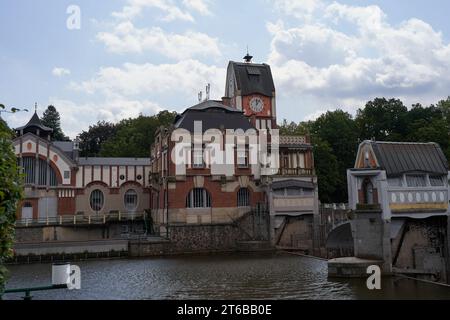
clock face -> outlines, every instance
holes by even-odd
[[[258,97],[255,97],[250,100],[250,106],[251,110],[257,113],[261,112],[262,111],[264,107],[264,103],[262,99]]]

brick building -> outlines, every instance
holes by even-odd
[[[24,126],[16,129],[17,137],[12,141],[19,164],[25,175],[25,197],[18,210],[17,216],[18,220],[44,220],[48,218],[54,219],[63,216],[79,216],[83,217],[109,214],[114,213],[131,213],[142,212],[149,207],[149,192],[148,177],[150,170],[150,160],[146,158],[82,158],[78,156],[78,147],[76,142],[68,141],[51,141],[51,135],[52,129],[44,126],[35,112],[29,122]]]
[[[162,229],[168,224],[205,224],[230,223],[249,212],[253,207],[265,208],[270,215],[271,238],[273,243],[286,246],[297,246],[299,242],[312,249],[313,229],[313,220],[318,212],[317,180],[314,171],[314,163],[312,149],[308,136],[277,136],[276,90],[269,65],[252,63],[248,54],[243,63],[230,62],[227,69],[225,96],[220,100],[204,100],[184,111],[171,126],[157,131],[154,144],[151,150],[151,204],[153,219]],[[253,132],[259,141],[266,139],[268,148],[267,154],[271,161],[270,166],[261,165],[260,153],[254,152],[250,142]],[[232,162],[211,163],[206,159],[216,152],[226,152],[227,147],[233,150]],[[230,132],[236,133],[232,140],[238,146],[241,133],[245,136],[241,141],[242,148],[229,146],[227,138]],[[209,143],[220,141],[218,150],[212,152]],[[200,132],[203,140],[196,143],[196,133]],[[187,160],[180,164],[176,157],[181,157]],[[184,138],[180,138],[179,132],[187,134]],[[201,146],[196,148],[195,143]]]

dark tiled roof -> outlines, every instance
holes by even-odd
[[[75,155],[72,141],[54,141],[52,145],[58,148],[68,157],[73,160],[75,159]]]
[[[267,96],[272,97],[275,90],[275,88],[270,66],[266,64],[240,63],[230,61],[230,65],[233,67],[236,78],[237,85],[237,89],[241,90],[241,95],[260,94]]]
[[[189,110],[197,110],[201,111],[214,108],[223,109],[230,112],[242,113],[242,111],[238,110],[238,109],[227,106],[218,101],[214,100],[206,100],[202,102],[187,109],[182,113],[184,113]]]
[[[43,125],[36,112],[35,112],[32,117],[26,125],[18,128],[16,128],[16,130],[20,130],[25,129],[29,127],[35,126],[39,128],[44,131],[48,131],[51,132],[54,130],[51,128],[47,127]]]
[[[289,179],[291,180],[287,180],[277,181],[272,183],[272,189],[274,190],[293,187],[309,189],[315,189],[315,185],[311,182],[299,180]]]
[[[194,133],[194,121],[202,121],[202,131],[204,132],[209,129],[243,129],[244,131],[253,128],[248,119],[244,115],[242,111],[226,106],[215,101],[206,101],[185,110],[181,116],[177,117],[175,124],[175,128],[182,128]]]
[[[406,173],[417,173],[422,172],[440,174],[444,175],[448,174],[448,162],[442,150],[438,144],[434,143],[412,143],[390,142],[379,142],[371,141],[373,150],[381,168],[385,170],[388,175],[400,175]]]

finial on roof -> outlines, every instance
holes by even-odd
[[[35,113],[37,113],[37,102],[35,102]]]
[[[243,57],[245,58],[243,58],[246,63],[251,63],[253,56],[250,55],[248,49],[248,45],[247,47],[247,52],[246,56]]]

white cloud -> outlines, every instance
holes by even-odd
[[[54,67],[52,71],[52,74],[57,77],[61,77],[66,75],[70,75],[71,73],[72,72],[68,69],[59,67]]]
[[[71,88],[90,94],[102,93],[106,95],[110,95],[114,93],[126,96],[152,95],[161,94],[172,95],[181,94],[195,96],[207,83],[211,83],[211,97],[217,96],[220,98],[223,94],[225,83],[225,69],[207,65],[195,60],[184,60],[174,64],[163,64],[157,65],[148,63],[142,64],[125,63],[122,67],[113,67],[101,68],[94,77],[89,80],[78,83],[72,83]]]
[[[122,11],[118,12],[113,12],[112,15],[117,18],[122,19],[132,19],[141,14],[144,8],[151,8],[158,9],[164,13],[164,15],[161,19],[165,21],[183,20],[193,22],[194,18],[188,12],[184,12],[171,0],[127,0],[127,5],[122,8]]]
[[[140,53],[148,51],[152,51],[157,52],[169,58],[182,59],[187,59],[196,56],[210,56],[217,57],[221,55],[219,47],[219,42],[217,38],[213,38],[203,33],[188,31],[183,34],[168,33],[158,27],[140,29],[135,27],[130,21],[119,23],[111,32],[102,32],[97,35],[97,39],[105,44],[108,51],[116,53]]]
[[[211,11],[209,10],[208,5],[209,1],[207,0],[183,0],[183,4],[188,8],[192,10],[196,11],[202,15],[208,16],[206,15],[212,15]]]
[[[377,6],[350,6],[334,2],[330,4],[320,1],[310,1],[304,8],[310,20],[304,20],[304,12],[299,14],[299,1],[279,0],[276,4],[278,8],[287,8],[284,13],[298,18],[293,25],[288,27],[282,22],[268,23],[267,28],[272,37],[269,59],[277,83],[278,97],[289,97],[301,102],[303,98],[316,104],[316,108],[323,109],[325,105],[336,108],[347,104],[353,111],[364,102],[378,96],[396,97],[401,98],[408,104],[416,102],[433,103],[437,100],[448,95],[450,84],[450,44],[444,42],[442,35],[424,21],[414,18],[395,25],[390,24],[385,13]]]
[[[127,99],[117,95],[100,102],[91,102],[77,103],[71,100],[52,97],[49,99],[49,103],[55,106],[60,113],[61,117],[61,126],[65,134],[73,139],[84,130],[87,130],[90,125],[94,124],[98,121],[102,121],[117,122],[125,118],[136,117],[140,114],[153,115],[163,109],[157,104],[147,100],[141,100]]]
[[[275,6],[280,12],[289,15],[291,15],[301,20],[308,21],[312,19],[315,12],[323,7],[323,3],[322,0],[274,0]]]

